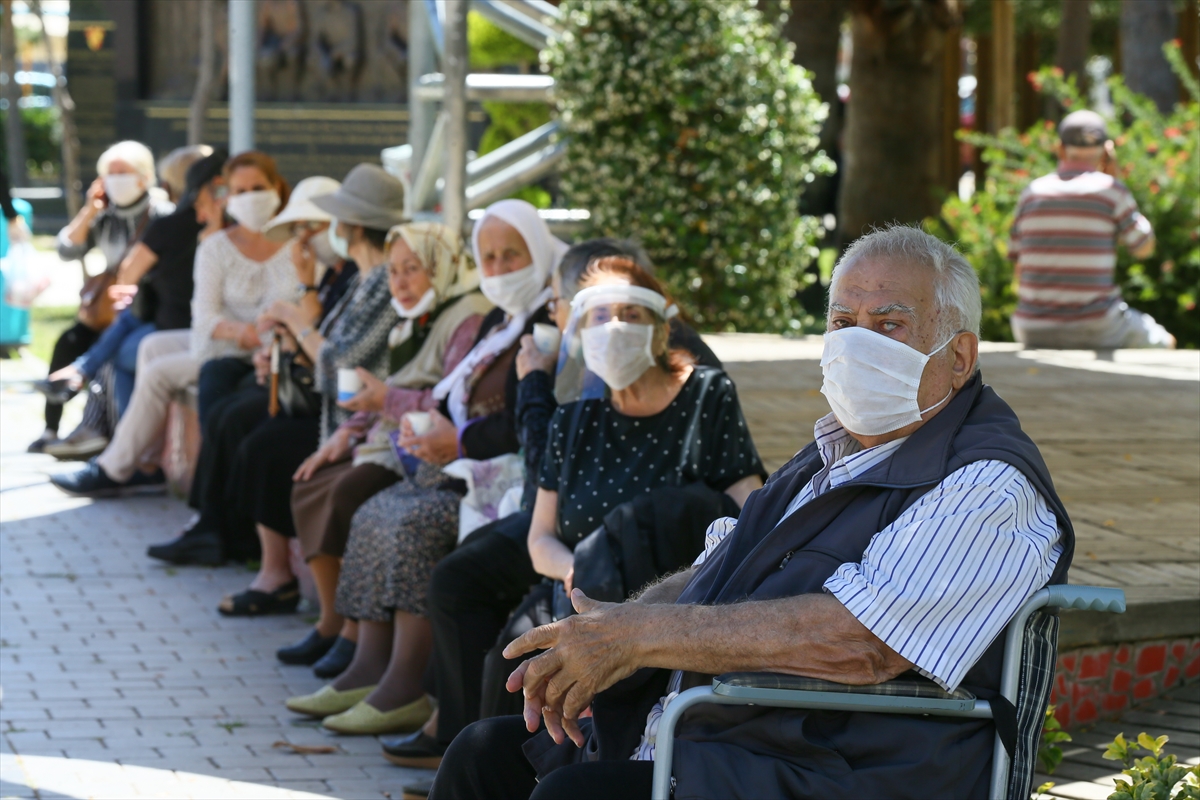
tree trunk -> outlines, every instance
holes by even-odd
[[[837,90],[837,66],[842,24],[847,10],[845,0],[791,0],[791,12],[784,29],[785,36],[795,45],[794,62],[812,73],[813,88],[829,106],[829,115],[822,129],[819,147],[833,157],[842,125],[842,117]],[[805,191],[801,201],[802,213],[820,215],[836,211],[837,175],[817,177]]]
[[[40,0],[31,0],[30,6],[38,19],[50,69],[56,81],[52,91],[54,103],[60,112],[60,123],[62,127],[62,139],[61,150],[64,199],[67,208],[68,218],[73,218],[81,206],[82,185],[80,180],[78,154],[79,144],[74,115],[75,105],[67,87],[60,62],[55,57],[45,23]]]
[[[1177,80],[1162,52],[1163,45],[1175,38],[1177,22],[1172,0],[1122,0],[1120,20],[1120,45],[1125,81],[1129,88],[1150,98],[1161,111],[1166,112],[1173,107],[1179,95]]]
[[[19,104],[21,90],[15,79],[17,69],[16,56],[16,43],[12,17],[12,0],[2,0],[2,21],[0,21],[0,70],[9,77],[3,88],[3,97],[7,102],[7,110],[5,116],[7,163],[10,185],[14,187],[25,186],[27,182],[26,153],[23,126]]]
[[[844,139],[844,172],[839,205],[843,246],[867,232],[870,226],[882,226],[894,221],[917,222],[938,212],[941,190],[942,87],[943,49],[946,45],[947,5],[927,0],[919,4],[856,3],[852,8],[853,52],[850,79],[850,96]]]
[[[1062,14],[1057,36],[1057,42],[1054,62],[1067,76],[1075,75],[1082,88],[1086,75],[1085,69],[1090,46],[1091,28],[1090,0],[1062,0]]]
[[[214,0],[200,0],[198,4],[199,22],[199,60],[197,78],[189,111],[187,138],[188,145],[196,145],[204,143],[204,126],[211,97],[215,66],[215,13]]]
[[[1015,29],[1014,8],[1011,0],[992,0],[992,57],[993,61],[992,132],[996,133],[1015,124]]]

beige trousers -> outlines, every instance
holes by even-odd
[[[197,382],[200,365],[190,354],[190,331],[185,329],[152,333],[139,344],[135,385],[129,405],[117,426],[108,446],[96,462],[113,481],[126,482],[133,476],[147,451],[161,448],[169,404],[175,392]]]

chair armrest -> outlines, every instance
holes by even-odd
[[[768,673],[731,673],[714,678],[712,686],[713,694],[753,704],[769,706],[829,710],[852,710],[882,713],[913,713],[990,718],[990,708],[986,702],[981,702],[971,693],[961,689],[951,693],[945,691],[931,681],[920,679],[899,679],[875,685],[855,686],[796,676]]]
[[[1049,594],[1046,604],[1047,606],[1117,613],[1124,613],[1126,609],[1126,598],[1122,589],[1076,585],[1051,585],[1046,588]]]

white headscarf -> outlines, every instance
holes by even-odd
[[[507,199],[491,204],[474,226],[472,234],[472,246],[475,263],[481,266],[482,262],[479,246],[479,233],[488,218],[495,217],[516,229],[524,240],[530,254],[534,271],[543,287],[548,284],[552,272],[570,246],[553,235],[535,207],[525,201],[517,199]],[[526,307],[527,314],[536,311],[545,301]]]
[[[472,247],[476,264],[482,268],[479,247],[479,232],[487,219],[493,216],[512,226],[524,239],[536,274],[541,278],[540,284],[546,287],[532,299],[523,312],[510,317],[504,325],[495,327],[470,351],[450,374],[446,376],[434,387],[433,398],[439,401],[447,397],[452,420],[460,429],[468,420],[467,400],[471,388],[470,379],[481,366],[485,365],[514,344],[523,332],[530,317],[550,299],[552,292],[548,285],[551,275],[569,246],[551,233],[534,206],[525,201],[514,199],[506,199],[490,205],[475,225],[472,234]]]

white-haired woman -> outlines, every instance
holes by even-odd
[[[115,275],[122,261],[145,231],[151,220],[165,216],[174,210],[165,192],[157,188],[154,158],[147,146],[135,141],[121,141],[106,149],[97,162],[97,177],[89,188],[82,208],[57,236],[57,251],[63,261],[81,260],[92,248],[98,248],[104,256],[106,271]],[[60,336],[55,345],[50,365],[51,374],[75,362],[95,343],[109,320],[89,318],[82,314],[80,320]],[[32,452],[42,452],[46,444],[57,441],[63,403],[75,394],[67,381],[44,381],[36,387],[47,395],[45,432],[28,448]]]

